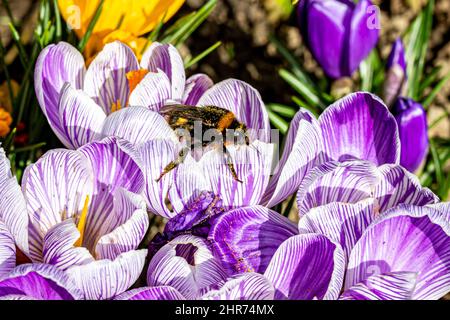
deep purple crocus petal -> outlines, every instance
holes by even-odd
[[[330,239],[340,244],[344,252],[346,261],[347,261],[352,249],[363,233],[375,218],[376,210],[376,202],[372,199],[368,199],[354,204],[335,202],[312,209],[304,216],[300,219],[299,226],[299,230],[300,234],[314,233],[326,235]]]
[[[182,295],[188,299],[197,299],[200,295],[202,290],[225,280],[227,276],[218,259],[214,257],[206,242],[200,238],[188,235],[184,235],[176,238],[160,249],[153,257],[149,264],[147,276],[147,284],[150,286],[170,286],[178,290]]]
[[[96,140],[100,140],[107,137],[112,136],[118,137],[128,141],[133,144],[137,145],[154,139],[176,139],[174,132],[170,127],[162,116],[155,112],[143,107],[128,107],[113,113],[107,117],[104,123],[100,134],[96,136]]]
[[[240,208],[230,211],[221,216],[212,227],[208,238],[212,240],[212,244],[216,253],[219,257],[229,274],[241,273],[251,271],[262,273],[265,271],[273,255],[279,246],[287,239],[297,234],[297,229],[295,225],[286,218],[274,211],[262,206],[251,206],[253,207]]]
[[[416,284],[417,274],[413,272],[393,272],[386,274],[375,274],[370,276],[365,280],[353,286],[344,292],[339,298],[339,300],[411,300],[414,289]]]
[[[210,291],[206,294],[202,296],[202,300],[273,300],[274,296],[274,289],[272,285],[263,275],[256,273],[244,273],[228,280],[220,289]]]
[[[181,102],[185,88],[186,77],[182,58],[175,47],[170,44],[162,44],[154,42],[146,51],[143,55],[141,61],[141,68],[147,69],[151,72],[159,72],[159,69],[166,74],[171,84],[171,99],[175,101]]]
[[[355,158],[357,159],[370,161],[377,165],[388,163],[399,163],[400,159],[400,140],[396,121],[382,101],[377,97],[369,93],[363,92],[358,92],[349,95],[339,100],[332,105],[320,116],[319,120],[322,130],[326,150],[328,154],[333,160],[342,161]]]
[[[144,267],[147,250],[133,250],[122,254],[112,261],[107,259],[99,260],[84,265],[76,266],[68,269],[67,273],[70,279],[75,282],[76,286],[83,292],[85,299],[92,300],[98,300],[109,299],[123,293],[133,285],[139,277]]]
[[[162,106],[164,106],[167,100],[171,99],[171,84],[169,79],[165,73],[160,70],[157,72],[151,72],[146,75],[139,83],[133,91],[130,96],[129,101],[129,106],[142,106],[154,111],[159,111]]]
[[[0,220],[0,280],[6,275],[13,270],[16,265],[16,250],[13,236],[9,231],[6,225]]]
[[[59,115],[58,104],[60,96],[60,91],[65,83],[68,82],[76,89],[82,89],[84,77],[86,71],[83,57],[79,51],[68,43],[61,42],[56,45],[53,44],[46,47],[40,54],[36,63],[34,77],[35,90],[37,98],[42,110],[55,134],[56,134],[62,143],[68,147],[73,147],[66,136],[59,120]]]
[[[87,161],[79,152],[62,149],[56,149],[46,153],[34,164],[27,167],[22,178],[22,190],[27,202],[27,208],[30,219],[30,253],[34,261],[41,261],[42,257],[42,243],[45,233],[53,226],[59,223],[64,219],[71,218],[79,215],[83,209],[86,197],[92,194],[93,190],[92,171]]]
[[[417,170],[425,158],[428,152],[428,129],[425,110],[421,104],[409,98],[398,98],[392,111],[398,124],[401,144],[401,157],[400,164],[407,169],[412,172]]]
[[[371,275],[400,271],[417,272],[417,282],[412,299],[438,299],[450,291],[450,228],[447,220],[443,219],[442,213],[429,207],[419,207],[408,205],[401,205],[390,210],[384,214],[368,228],[353,249],[349,261],[345,284],[345,288],[347,289],[366,279]]]
[[[157,287],[144,287],[131,290],[127,291],[120,295],[114,298],[114,300],[185,300],[182,294],[174,288],[169,286],[159,286]]]
[[[59,109],[60,123],[65,134],[73,149],[76,149],[88,143],[92,142],[97,134],[101,131],[106,115],[102,108],[95,103],[86,93],[81,90],[76,90],[68,83],[66,83],[61,90],[61,96],[59,102]]]
[[[318,122],[310,112],[302,109],[295,116],[291,123],[285,144],[282,157],[275,170],[275,172],[265,192],[262,203],[267,203],[267,207],[272,207],[284,200],[290,195],[296,191],[310,169],[324,161],[322,137],[320,127]]]
[[[118,41],[106,44],[100,53],[94,59],[87,70],[84,85],[84,90],[97,104],[101,106],[107,115],[111,113],[113,104],[123,106],[127,104],[129,96],[129,86],[126,74],[131,71],[139,69],[138,61],[132,50],[126,45]]]
[[[70,267],[77,265],[83,265],[94,261],[93,257],[87,249],[83,247],[75,247],[74,244],[80,238],[80,233],[75,224],[73,219],[66,219],[66,220],[50,228],[44,237],[42,254],[44,263],[50,264],[55,266],[62,270],[66,270]]]
[[[53,266],[45,264],[25,264],[17,267],[9,274],[7,278],[0,281],[0,299],[13,295],[18,296],[24,296],[38,300],[74,300],[82,299],[82,293],[77,289],[64,272]]]
[[[326,74],[333,78],[339,78],[343,76],[349,76],[345,63],[344,56],[347,46],[346,39],[352,13],[352,7],[341,1],[301,1],[307,3],[299,5],[298,12],[300,18],[301,26],[300,30],[310,49],[316,60],[321,66]]]
[[[350,75],[357,69],[359,65],[369,54],[376,45],[378,41],[379,35],[380,23],[379,8],[372,5],[371,0],[360,0],[356,5],[353,11],[351,19],[349,34],[346,39],[348,47],[348,75]],[[376,8],[375,11],[371,9]]]
[[[401,38],[397,38],[395,42],[393,43],[390,54],[389,55],[386,64],[386,68],[389,69],[395,66],[397,66],[401,68],[405,73],[406,75],[407,62],[406,64],[405,52],[402,40]]]
[[[264,274],[272,283],[275,288],[275,299],[304,300],[320,299],[333,300],[337,299],[341,289],[344,276],[345,262],[342,249],[323,235],[313,234],[303,234],[289,238],[283,243],[276,252]]]
[[[213,82],[206,74],[196,74],[186,79],[186,86],[185,91],[183,97],[183,104],[190,105],[194,106],[198,104],[199,100],[204,93],[215,84]]]
[[[380,167],[378,169],[381,174],[381,178],[380,182],[373,191],[374,196],[377,198],[381,212],[403,203],[421,206],[436,203],[440,200],[431,190],[422,187],[417,177],[409,172],[401,166],[388,164]]]
[[[264,142],[270,142],[270,125],[268,115],[264,104],[258,91],[248,84],[242,81],[234,79],[228,79],[216,84],[206,91],[204,95],[199,99],[198,105],[203,106],[214,105],[229,110],[235,114],[236,118],[247,126],[249,135],[252,141],[257,139]]]
[[[349,161],[344,163],[329,162],[313,169],[304,180],[299,189],[297,196],[297,203],[300,216],[306,215],[308,211],[315,207],[328,204],[334,202],[339,202],[354,203],[372,197],[373,190],[379,182],[379,174],[374,165],[366,161]]]
[[[94,183],[94,190],[89,203],[89,219],[87,219],[85,231],[86,235],[83,241],[83,245],[92,250],[96,242],[102,234],[102,229],[113,209],[113,198],[117,189],[122,188],[134,193],[138,194],[142,192],[144,185],[144,177],[138,155],[132,146],[125,141],[117,138],[111,137],[98,142],[86,145],[79,149],[79,152],[87,158],[93,171]]]
[[[391,107],[399,96],[406,94],[407,82],[407,67],[404,48],[401,38],[399,38],[393,43],[391,51],[386,64],[386,70],[385,79],[383,85],[383,99],[387,105],[387,106]]]
[[[212,189],[216,194],[220,195],[223,202],[223,206],[229,208],[234,208],[259,204],[269,182],[272,166],[273,145],[257,141],[248,146],[231,146],[227,147],[232,159],[237,176],[242,182],[236,180],[232,175],[226,159],[222,150],[212,150],[203,155],[200,161],[204,174]]]
[[[25,255],[29,255],[29,237],[28,233],[29,221],[25,199],[17,180],[11,173],[9,160],[6,156],[3,149],[0,146],[0,219],[5,225],[12,236],[16,244]]]

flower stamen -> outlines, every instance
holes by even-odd
[[[85,202],[81,213],[79,219],[77,226],[78,231],[79,229],[80,235],[79,239],[75,242],[74,246],[79,247],[82,245],[83,241],[87,215],[88,209],[89,200],[89,196],[86,196]]]

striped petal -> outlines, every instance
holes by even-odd
[[[367,160],[377,165],[381,165],[387,163],[394,163],[398,164],[400,159],[400,143],[398,130],[396,121],[382,101],[377,97],[369,93],[362,92],[358,92],[349,95],[339,100],[325,110],[319,119],[323,134],[326,152],[333,160],[342,161],[353,159]]]
[[[310,169],[319,164],[323,161],[323,146],[320,128],[318,122],[310,112],[305,110],[300,110],[292,120],[284,148],[282,157],[275,170],[275,173],[270,182],[263,199],[263,203],[267,203],[267,207],[272,207],[281,202],[290,195],[297,191],[301,183]]]
[[[172,218],[175,214],[166,205],[165,200],[172,182],[174,170],[171,171],[158,181],[157,180],[167,165],[177,157],[174,144],[172,141],[166,140],[152,140],[140,146],[138,150],[143,163],[145,182],[144,195],[146,199],[149,210],[155,214],[157,214],[167,218]]]
[[[157,113],[142,107],[128,107],[113,113],[107,117],[100,133],[97,138],[99,140],[111,136],[119,137],[128,141],[133,144],[137,145],[153,139],[177,139],[174,133],[162,116]]]
[[[44,238],[42,254],[44,263],[54,265],[60,269],[65,270],[76,265],[83,265],[94,261],[93,257],[85,247],[77,247],[73,244],[80,238],[80,233],[75,224],[73,219],[66,219],[66,220],[50,228]]]
[[[102,235],[103,226],[108,222],[108,217],[112,213],[114,205],[114,194],[120,187],[134,193],[141,193],[144,186],[144,177],[140,165],[139,158],[135,152],[131,145],[120,139],[111,137],[101,141],[86,145],[79,149],[80,153],[86,156],[93,170],[93,175],[95,178],[94,186],[95,188],[89,203],[89,211],[85,231],[86,235],[82,245],[93,251],[95,244]]]
[[[92,172],[90,167],[86,160],[79,152],[60,149],[56,149],[48,152],[35,163],[27,167],[24,173],[22,184],[22,189],[26,199],[28,214],[31,222],[34,226],[31,237],[33,242],[41,242],[47,231],[53,226],[68,218],[72,218],[81,214],[87,196],[92,194],[93,189]],[[35,244],[30,249],[35,258],[40,255],[39,246]]]
[[[297,194],[297,203],[301,217],[313,208],[335,202],[341,202],[354,203],[372,197],[373,190],[379,182],[379,173],[374,165],[368,162],[358,161],[349,161],[344,163],[328,162],[312,170],[302,183]]]
[[[133,285],[133,284],[139,277],[144,267],[147,250],[134,250],[122,254],[112,261],[107,259],[95,261],[85,265],[79,266],[75,266],[67,270],[68,277],[73,280],[78,288],[83,292],[85,299],[92,300],[98,300],[109,299],[124,292]]]
[[[163,106],[164,106],[167,100],[171,99],[172,94],[171,89],[171,84],[169,79],[165,73],[160,70],[156,73],[152,72],[148,73],[140,83],[136,87],[131,94],[129,100],[129,106],[141,106],[157,112]]]
[[[36,63],[34,77],[34,82],[36,95],[41,108],[51,127],[62,143],[68,147],[71,147],[71,143],[66,135],[60,122],[58,104],[60,97],[60,92],[63,86],[66,82],[70,83],[75,89],[81,89],[83,86],[83,82],[85,74],[85,65],[84,60],[80,52],[70,44],[60,41],[57,45],[51,44],[41,51]]]
[[[244,273],[246,274],[239,275],[229,280],[218,290],[212,290],[202,296],[202,300],[273,300],[274,296],[274,289],[272,285],[264,276],[257,273]]]
[[[368,228],[353,249],[350,258],[346,277],[345,288],[348,289],[358,283],[367,279],[370,275],[404,271],[418,273],[417,282],[412,299],[438,299],[450,291],[450,241],[450,228],[448,222],[443,219],[441,212],[427,207],[417,207],[409,205],[402,205],[388,211],[384,214]]]
[[[29,241],[30,241],[28,233],[29,221],[25,199],[21,189],[15,177],[12,177],[10,170],[10,163],[4,155],[3,149],[0,148],[0,170],[4,170],[3,177],[0,177],[0,219],[4,224],[8,231],[14,239],[16,244],[23,253],[28,256],[29,254]]]
[[[208,90],[205,93],[199,100],[198,105],[203,106],[211,105],[221,107],[231,111],[235,114],[237,119],[247,125],[251,140],[259,140],[265,142],[271,142],[270,137],[271,133],[268,115],[264,104],[258,91],[248,84],[242,81],[234,79],[228,79],[216,84]]]
[[[204,154],[200,161],[205,175],[214,192],[220,195],[223,201],[223,206],[233,208],[259,204],[263,194],[268,184],[271,172],[273,149],[274,145],[256,141],[249,146],[234,146],[227,147],[232,159],[237,176],[242,182],[240,182],[233,178],[225,156],[222,151],[213,150]]]
[[[96,245],[96,257],[99,259],[108,259],[113,260],[121,254],[128,251],[136,249],[146,234],[149,224],[149,218],[147,212],[143,210],[137,210],[128,221],[118,227],[111,232],[102,236]]]
[[[169,286],[161,286],[157,287],[146,287],[134,289],[126,292],[114,298],[114,300],[185,300],[182,294],[175,289]]]
[[[220,263],[212,254],[204,240],[200,238],[188,235],[184,235],[176,238],[167,244],[156,253],[150,262],[147,275],[147,284],[150,286],[170,286],[178,290],[187,299],[194,299],[198,298],[202,290],[225,280],[227,276]]]
[[[59,111],[60,121],[63,130],[67,138],[71,145],[71,148],[76,149],[94,140],[95,135],[101,131],[106,115],[100,106],[99,106],[85,93],[81,90],[76,90],[68,83],[66,83],[61,90],[61,97],[59,103]]]
[[[111,113],[113,104],[123,106],[127,105],[129,94],[129,86],[126,74],[131,71],[139,70],[138,62],[133,52],[129,47],[118,41],[116,41],[105,45],[103,49],[91,63],[86,73],[84,85],[84,90],[98,105],[102,107],[104,111],[107,115]]]
[[[37,300],[77,300],[82,299],[82,293],[77,289],[64,272],[54,266],[43,264],[25,264],[17,267],[9,274],[7,278],[0,281],[0,299],[7,299],[12,296],[19,298],[19,297]]]
[[[411,300],[415,286],[417,277],[417,273],[407,272],[392,272],[394,273],[382,274],[377,274],[370,276],[364,281],[359,283],[347,290],[340,296],[339,300]]]
[[[197,105],[200,99],[205,92],[214,85],[213,81],[205,74],[196,74],[186,79],[186,86],[183,97],[183,104],[194,106]]]
[[[159,70],[163,71],[167,76],[171,84],[171,99],[177,101],[181,102],[185,87],[186,78],[183,61],[176,48],[170,44],[162,44],[154,42],[146,51],[142,57],[141,62],[141,68],[147,69],[151,72],[159,72]]]
[[[312,209],[300,219],[299,226],[299,232],[304,234],[311,233],[323,234],[333,241],[340,244],[344,252],[346,262],[353,247],[366,229],[375,218],[376,203],[374,199],[367,199],[355,204],[335,202]]]
[[[380,182],[375,188],[374,193],[379,202],[381,212],[403,203],[421,206],[436,203],[440,200],[434,193],[427,188],[422,188],[418,178],[399,165],[384,165],[379,168],[382,178]]]
[[[13,236],[9,231],[6,225],[0,220],[0,280],[6,275],[13,270],[16,265],[16,250]]]
[[[304,234],[289,238],[278,249],[272,259],[264,275],[271,281],[275,288],[275,299],[304,300],[320,299],[329,300],[333,300],[337,299],[341,289],[344,275],[345,265],[344,257],[342,249],[337,245],[329,240],[326,236],[314,234]]]
[[[229,274],[241,273],[249,271],[263,273],[266,269],[273,255],[279,246],[287,239],[297,234],[297,229],[295,225],[286,218],[274,211],[262,206],[252,206],[254,207],[239,208],[228,212],[222,215],[213,226],[208,237],[211,241],[214,248],[214,252],[218,255],[223,265]]]

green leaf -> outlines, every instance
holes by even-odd
[[[450,78],[450,72],[436,84],[430,93],[427,97],[422,103],[422,105],[426,108],[432,103],[436,96],[444,86],[446,83]]]
[[[219,41],[195,57],[191,59],[188,60],[185,64],[185,69],[187,69],[193,65],[197,63],[219,47],[222,43],[223,42]]]
[[[56,41],[60,41],[62,36],[62,32],[61,17],[58,5],[58,1],[57,0],[53,0],[53,4],[55,15],[56,33]]]
[[[380,58],[376,49],[371,51],[371,52],[365,60],[361,63],[359,68],[361,80],[361,90],[371,92],[373,92],[373,88],[375,80],[375,74],[379,69],[381,65]]]
[[[293,108],[293,107],[281,104],[275,103],[270,103],[266,105],[267,108],[285,117],[289,118],[293,118],[295,114],[298,111]]]
[[[97,7],[93,17],[89,24],[86,32],[80,41],[78,48],[80,52],[83,52],[86,46],[95,26],[98,20],[99,19],[103,8],[104,0],[101,0]]]
[[[311,89],[305,82],[303,82],[294,75],[285,69],[281,69],[279,72],[279,75],[297,92],[311,105],[315,106],[319,106],[321,109],[325,109],[326,107],[319,98]]]
[[[308,110],[312,113],[313,113],[316,118],[319,117],[321,111],[316,108],[310,106],[301,100],[300,98],[296,96],[292,96],[291,98],[293,102],[297,104],[300,108],[303,108]]]
[[[420,83],[422,79],[426,55],[431,32],[434,6],[434,0],[429,0],[426,6],[412,24],[411,28],[406,35],[407,41],[406,55],[408,63],[407,69],[408,77],[408,96],[417,101],[420,99]]]
[[[440,71],[443,68],[440,66],[436,66],[438,67],[434,67],[431,71],[424,79],[421,83],[419,88],[419,92],[421,92],[421,93],[427,88],[434,82],[436,81]]]
[[[29,62],[28,59],[26,51],[21,41],[21,39],[19,33],[11,22],[8,25],[11,32],[11,35],[18,49],[19,53],[19,57],[24,68],[27,68]]]
[[[269,118],[269,119],[274,126],[275,127],[280,130],[280,131],[282,134],[286,134],[287,130],[288,130],[289,126],[288,122],[281,117],[277,114],[268,108],[267,110]]]

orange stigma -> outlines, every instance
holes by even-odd
[[[137,86],[139,84],[149,71],[145,69],[138,69],[140,70],[131,71],[126,74],[127,80],[128,78],[129,89],[129,93],[131,94]]]
[[[77,229],[79,230],[80,234],[80,235],[79,239],[75,242],[74,246],[79,247],[82,245],[83,241],[85,228],[88,209],[89,200],[89,196],[86,196],[85,202],[81,213],[77,224]]]

